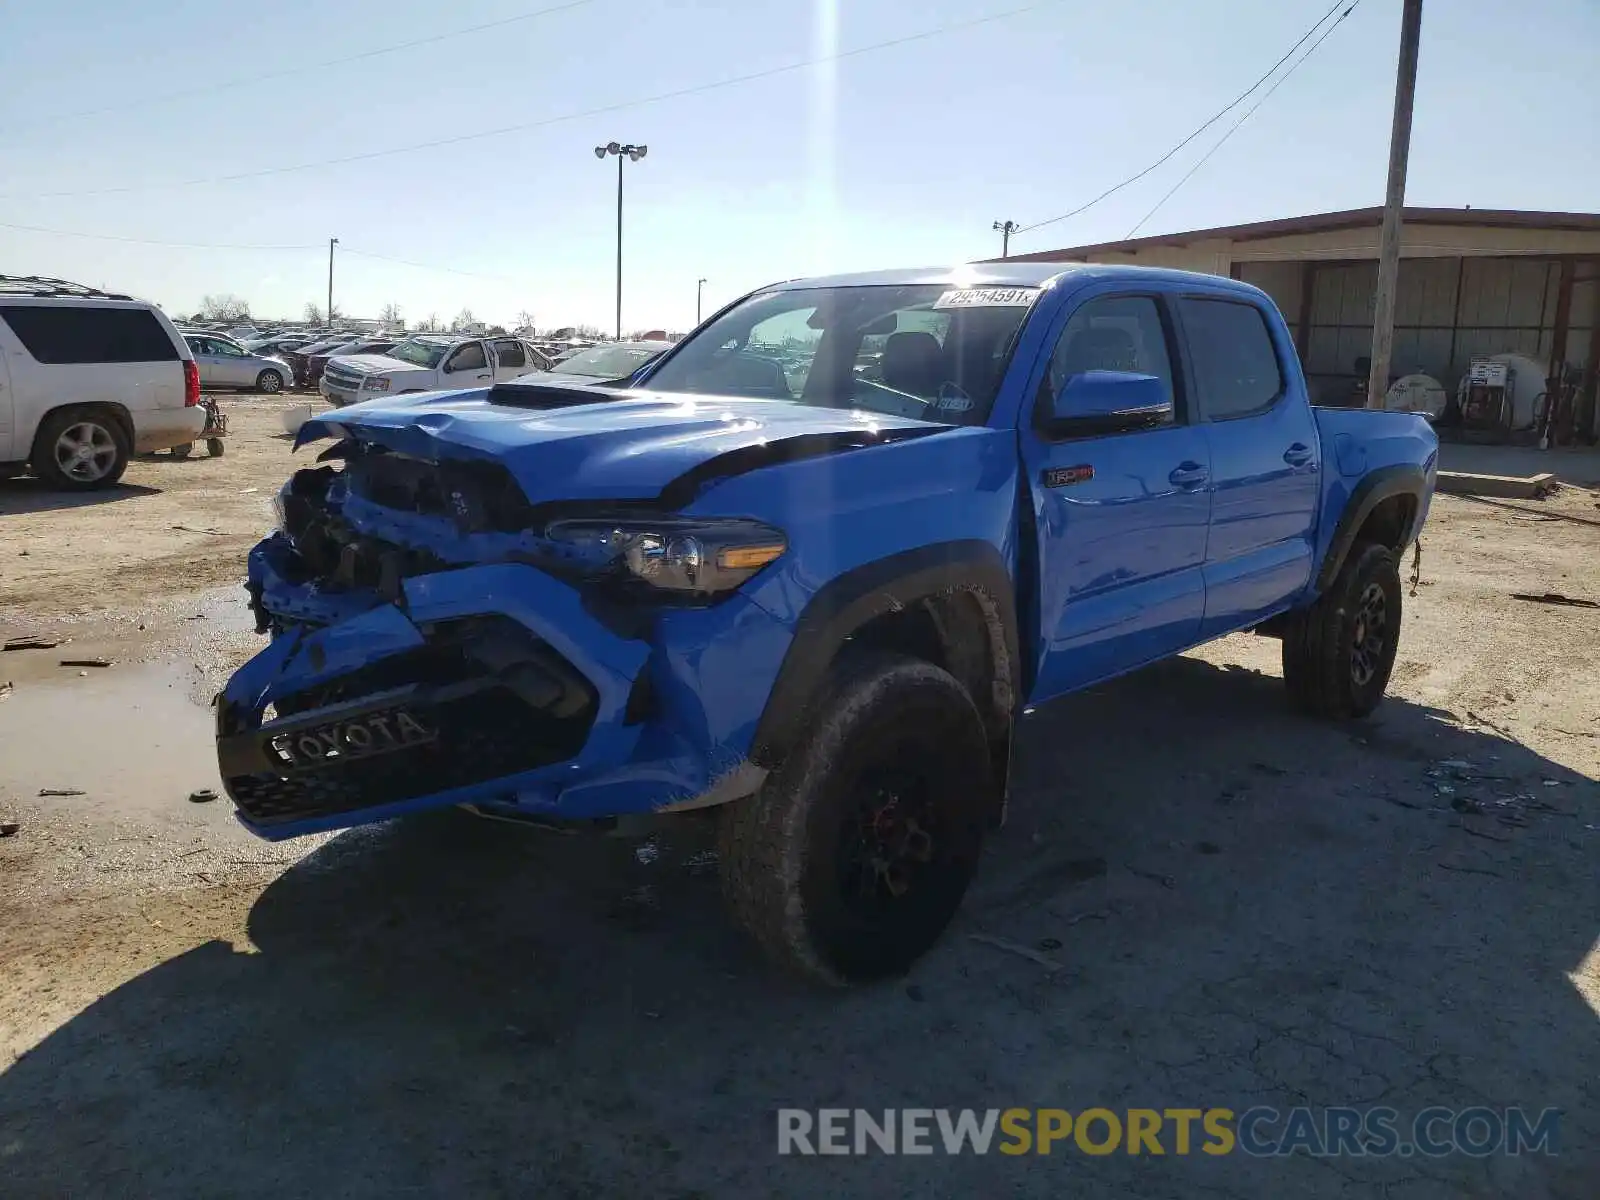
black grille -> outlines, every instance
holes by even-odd
[[[284,773],[274,768],[264,748],[274,727],[244,728],[238,713],[219,713],[225,781],[229,794],[251,820],[264,825],[364,809],[493,780],[569,759],[581,750],[594,720],[599,698],[586,679],[524,628],[502,617],[449,622],[430,630],[427,646],[389,658],[328,684],[276,700],[277,720],[306,716],[334,705],[355,705],[372,696],[374,711],[392,702],[379,698],[397,688],[421,685],[405,706],[437,735],[433,741],[388,753]],[[249,769],[229,769],[244,762]]]

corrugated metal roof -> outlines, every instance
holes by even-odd
[[[1278,219],[1037,252],[1011,255],[1007,262],[1068,261],[1093,253],[1130,252],[1154,246],[1184,246],[1197,241],[1220,239],[1242,242],[1294,235],[1380,226],[1383,208],[1373,207]],[[1403,210],[1403,222],[1409,224],[1487,228],[1526,228],[1550,230],[1600,232],[1600,213],[1553,212],[1513,210],[1408,207]]]

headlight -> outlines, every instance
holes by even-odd
[[[375,391],[387,391],[390,387],[390,379],[373,376],[368,376],[361,385],[361,389]]]
[[[696,519],[668,515],[656,518],[632,517],[618,520],[576,519],[556,521],[546,528],[546,537],[569,545],[595,568],[618,570],[653,587],[680,593],[715,595],[736,589],[787,550],[784,534],[756,521],[740,519]]]
[[[286,498],[292,486],[292,480],[285,482],[272,499],[272,506],[277,529],[287,534],[287,521]]]

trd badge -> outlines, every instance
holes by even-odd
[[[1061,468],[1048,468],[1043,473],[1044,486],[1052,488],[1070,486],[1091,480],[1094,475],[1094,468],[1087,464]]]

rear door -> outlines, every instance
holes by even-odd
[[[1284,607],[1308,583],[1314,559],[1315,518],[1320,490],[1320,443],[1306,392],[1283,323],[1266,305],[1236,291],[1181,295],[1176,305],[1210,453],[1213,496],[1205,575],[1207,601],[1202,635],[1209,638],[1253,623]]]
[[[192,336],[187,339],[198,368],[202,385],[206,387],[230,387],[235,385],[230,373],[228,361],[221,353],[220,344],[214,337]]]
[[[1207,443],[1181,377],[1172,316],[1167,298],[1158,292],[1095,289],[1056,318],[1049,360],[1029,384],[1033,416],[1024,419],[1020,434],[1032,505],[1038,567],[1036,598],[1041,638],[1033,700],[1043,700],[1112,676],[1183,649],[1197,641],[1204,609],[1203,571],[1210,503]],[[1055,393],[1075,374],[1092,370],[1136,371],[1163,379],[1174,407],[1171,420],[1158,427],[1108,435],[1057,440],[1041,430]]]
[[[491,343],[494,360],[493,374],[496,382],[503,382],[527,373],[537,368],[529,365],[527,352],[522,342],[513,338],[500,338]]]

